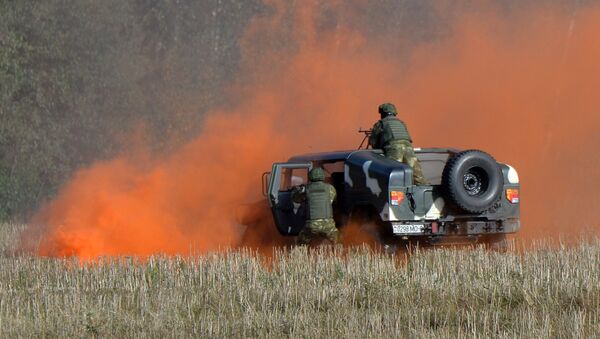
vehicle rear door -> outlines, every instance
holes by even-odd
[[[313,167],[309,161],[308,163],[275,163],[273,166],[268,187],[268,199],[275,223],[279,232],[283,235],[298,235],[304,226],[306,219],[306,204],[294,202],[292,199],[293,190],[306,185],[307,181],[308,171]]]

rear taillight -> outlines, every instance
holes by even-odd
[[[508,189],[506,189],[506,197],[508,201],[514,204],[519,203],[519,191],[518,189],[510,188]]]
[[[400,205],[404,198],[405,197],[403,192],[399,191],[391,191],[390,193],[390,197],[391,205],[395,205],[396,206]]]

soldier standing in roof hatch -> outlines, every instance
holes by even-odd
[[[304,227],[300,233],[298,239],[298,244],[307,245],[314,239],[320,236],[325,237],[334,244],[338,243],[339,233],[334,221],[332,204],[336,197],[336,189],[331,185],[324,182],[325,176],[323,169],[319,167],[315,167],[308,173],[309,183],[304,190],[294,190],[292,197],[293,201],[298,203],[307,202],[307,219]]]
[[[389,158],[408,165],[413,169],[413,179],[415,184],[420,185],[428,184],[424,178],[420,164],[414,152],[411,138],[405,124],[396,117],[397,113],[396,108],[392,103],[384,103],[377,108],[382,118],[373,126],[372,132],[369,138],[369,144],[376,149],[383,149],[385,157]]]

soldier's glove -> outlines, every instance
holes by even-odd
[[[306,186],[304,185],[297,185],[292,188],[292,194],[305,194],[306,190]]]
[[[293,187],[292,188],[291,193],[292,201],[296,203],[303,203],[306,199],[306,186],[304,185],[298,185]]]

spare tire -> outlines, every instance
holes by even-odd
[[[494,159],[487,153],[477,150],[468,150],[456,154],[455,156],[449,159],[445,166],[442,176],[442,187],[445,198],[461,209],[469,213],[480,213],[490,208],[501,196],[503,185],[503,175],[500,167]]]

